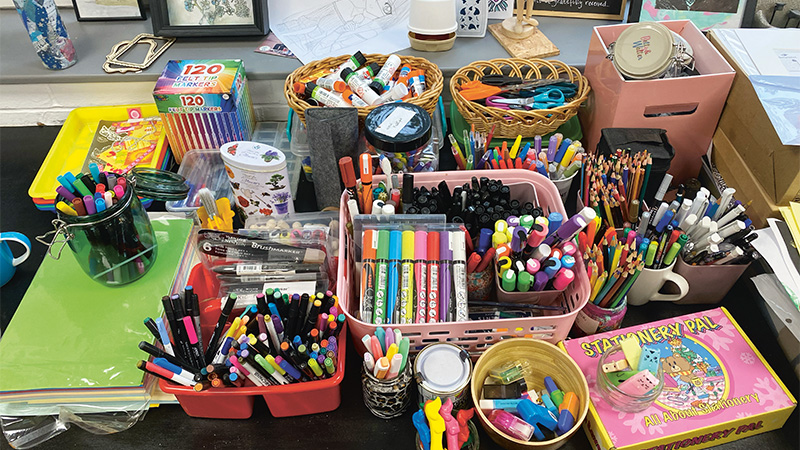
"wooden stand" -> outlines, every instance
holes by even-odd
[[[504,33],[502,23],[497,23],[487,26],[490,32],[510,55],[516,58],[521,58],[525,59],[532,58],[541,58],[559,55],[561,51],[536,27],[528,37],[521,39],[513,39],[509,37]]]

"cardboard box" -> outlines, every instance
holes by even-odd
[[[171,149],[177,162],[180,163],[184,154],[192,149],[219,149],[221,145],[232,141],[251,140],[255,127],[255,117],[242,60],[170,60],[158,80],[153,92],[153,96],[166,130]]]
[[[592,399],[584,429],[594,449],[632,450],[637,449],[675,449],[682,448],[701,449],[781,428],[796,406],[796,401],[724,307],[691,314],[582,338],[567,340],[560,344],[578,364],[587,376]],[[659,349],[664,375],[665,387],[655,403],[641,413],[622,413],[611,408],[595,389],[597,363],[601,354],[621,339],[634,336],[643,346]]]
[[[724,45],[715,36],[713,30],[708,36],[710,40],[736,71],[733,83],[719,122],[718,128],[724,132],[736,150],[761,184],[774,203],[788,206],[788,202],[800,196],[800,146],[783,145],[759,99],[746,73]]]
[[[659,22],[684,38],[693,48],[698,76],[647,80],[625,80],[607,57],[609,53],[608,47],[630,24],[625,24],[594,27],[592,34],[584,73],[590,83],[592,90],[586,108],[581,108],[579,115],[584,130],[584,147],[589,151],[595,151],[600,138],[601,129],[611,127],[657,128],[666,129],[668,138],[676,153],[668,172],[674,176],[674,186],[698,175],[702,163],[701,158],[707,151],[735,74],[733,69],[703,35],[701,31],[689,20],[676,20]],[[663,113],[679,113],[665,117]]]
[[[766,221],[767,217],[781,218],[778,207],[755,176],[731,142],[723,130],[718,129],[713,138],[712,160],[728,186],[736,189],[735,198],[744,203],[752,202],[746,211],[757,230],[768,226]]]

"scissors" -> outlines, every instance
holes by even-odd
[[[512,98],[507,98],[499,96],[491,96],[486,99],[486,106],[495,107],[502,109],[523,109],[527,110],[534,109],[548,109],[564,105],[565,97],[561,90],[557,89],[550,89],[545,92],[530,97]]]
[[[541,90],[545,90],[552,88],[564,90],[565,95],[569,97],[574,96],[577,91],[577,86],[573,83],[559,79],[555,80],[535,80],[525,81],[521,83],[499,86],[488,85],[477,80],[470,81],[461,85],[460,95],[467,100],[478,100],[497,95],[506,92],[517,91],[521,92],[530,91],[537,93]]]

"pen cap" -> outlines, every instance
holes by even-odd
[[[352,158],[348,156],[346,156],[339,159],[339,167],[341,174],[342,179],[344,183],[345,187],[352,187],[356,186],[356,180]]]
[[[480,231],[478,241],[477,251],[482,254],[492,246],[492,235],[493,233],[491,229],[486,228],[482,228]]]
[[[377,230],[378,240],[376,253],[377,259],[383,260],[387,260],[389,258],[390,246],[390,232],[387,230]]]
[[[414,259],[417,260],[427,260],[427,247],[428,233],[425,231],[416,231],[414,238],[414,246],[415,250]]]
[[[566,289],[567,286],[574,281],[575,277],[574,272],[570,269],[564,269],[559,272],[556,276],[553,282],[553,288],[557,290],[561,290]]]
[[[372,156],[368,153],[362,153],[359,157],[360,177],[362,184],[370,184],[372,181]]]
[[[453,261],[466,261],[466,250],[465,233],[462,231],[454,231],[450,233],[450,245],[452,249]]]
[[[427,232],[427,256],[429,260],[434,261],[438,261],[440,256],[439,254],[440,250],[440,232]]]
[[[414,186],[414,178],[413,174],[407,174],[409,173],[403,175],[402,192],[402,201],[404,205],[412,205],[414,200],[413,190]]]
[[[402,260],[413,260],[415,251],[415,232],[408,230],[402,232]]]
[[[363,237],[362,260],[375,259],[377,254],[379,231],[370,229],[365,229],[363,233]]]
[[[659,201],[663,201],[664,196],[669,189],[669,187],[673,178],[672,174],[665,174],[661,184],[655,196],[655,200]]]
[[[450,245],[450,237],[448,232],[441,232],[439,236],[440,241],[439,250],[439,258],[442,260],[453,260],[453,253],[452,248]]]

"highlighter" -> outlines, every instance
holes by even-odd
[[[399,296],[400,268],[402,249],[402,232],[399,230],[393,230],[389,232],[390,237],[389,242],[388,275],[386,302],[386,319],[385,323],[397,323],[398,314],[397,305],[397,301]]]
[[[402,258],[401,267],[400,296],[400,324],[409,324],[413,323],[414,315],[414,286],[413,284],[415,260],[414,256],[415,250],[415,231],[402,231],[401,254]]]

